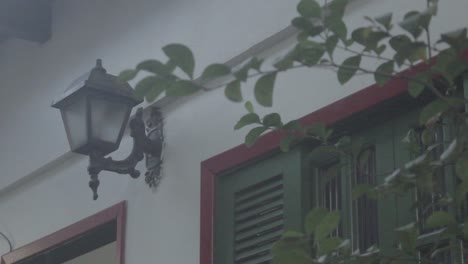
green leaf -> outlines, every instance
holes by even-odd
[[[384,44],[379,46],[378,46],[375,51],[378,55],[380,55],[386,50],[387,46]]]
[[[243,82],[244,82],[247,80],[249,71],[251,69],[256,69],[258,72],[260,68],[263,61],[256,58],[252,58],[252,59],[243,65],[238,71],[234,73],[234,76],[239,80]]]
[[[419,21],[419,25],[424,29],[428,30],[429,28],[430,23],[432,19],[432,14],[430,13],[422,13],[420,16]]]
[[[321,8],[319,4],[314,0],[303,0],[298,4],[297,9],[297,10],[301,15],[301,16],[309,18],[320,18],[321,16]]]
[[[322,139],[326,139],[327,137],[327,128],[325,124],[323,123],[318,123],[319,122],[312,124],[313,125],[307,127],[307,132],[311,133],[311,134],[319,137]]]
[[[280,115],[277,113],[273,113],[266,115],[263,119],[263,125],[266,127],[274,127],[278,128],[282,126],[283,125],[281,119]]]
[[[282,138],[280,142],[280,147],[281,151],[286,152],[288,152],[290,149],[291,144],[293,143],[295,139],[294,135],[290,134],[288,134]]]
[[[378,17],[374,18],[376,22],[377,22],[383,26],[386,30],[390,30],[391,28],[392,13],[387,13]]]
[[[201,78],[206,80],[210,79],[214,79],[220,77],[226,76],[226,75],[230,74],[231,70],[229,67],[223,64],[212,64],[208,66],[207,66],[203,72],[201,76]]]
[[[394,69],[394,61],[389,61],[382,64],[377,68],[375,73],[374,76],[376,81],[378,85],[382,86],[386,84],[392,77]]]
[[[323,33],[323,27],[321,26],[316,26],[312,24],[312,23],[309,19],[302,17],[295,17],[291,22],[291,23],[294,27],[299,29],[305,32],[310,36],[313,37],[319,35],[322,31]]]
[[[285,70],[290,68],[293,66],[294,62],[297,58],[298,53],[298,49],[296,46],[295,48],[291,50],[284,56],[281,59],[274,63],[274,67],[278,69],[279,70]]]
[[[403,21],[399,23],[399,26],[408,32],[416,39],[420,36],[423,31],[423,28],[421,27],[420,20],[421,16],[419,12],[415,11],[410,11],[404,16],[404,20]]]
[[[425,44],[422,42],[413,42],[409,47],[407,51],[408,53],[408,60],[413,63],[414,62],[421,60],[426,61],[427,57],[427,52]]]
[[[236,130],[237,130],[245,126],[253,124],[261,124],[261,122],[259,116],[255,113],[249,113],[241,117],[241,118],[237,123],[234,128]]]
[[[180,44],[170,44],[164,47],[163,46],[163,51],[170,60],[173,63],[189,76],[191,78],[193,78],[193,74],[195,66],[195,60],[192,52],[189,48],[184,45]]]
[[[308,40],[309,36],[310,35],[306,32],[302,31],[297,35],[297,41],[300,42],[307,40]]]
[[[365,27],[361,28],[358,28],[354,30],[351,34],[351,37],[353,41],[358,43],[364,46],[367,46],[368,39],[370,35],[372,32],[372,28],[370,27]]]
[[[325,216],[329,213],[327,209],[323,208],[320,208],[316,207],[318,208],[313,208],[307,215],[305,221],[305,228],[306,234],[310,236],[314,234],[317,228],[319,223],[323,220]]]
[[[396,233],[398,238],[400,242],[401,247],[403,251],[412,254],[416,252],[416,244],[418,233],[414,223],[412,223],[405,226],[396,229]]]
[[[334,0],[329,4],[328,9],[329,13],[330,12],[329,16],[334,17],[342,18],[344,15],[345,10],[348,3],[348,0]]]
[[[153,85],[153,87],[146,93],[145,97],[147,102],[152,102],[158,98],[163,92],[171,86],[172,82],[166,80],[160,79],[158,79]]]
[[[327,52],[330,56],[332,56],[335,49],[337,45],[339,39],[338,36],[334,35],[327,38],[325,45]]]
[[[309,244],[305,237],[302,234],[294,232],[288,232],[283,235],[283,238],[275,243],[272,249],[272,264],[287,264],[291,263],[298,264],[310,264],[312,260],[310,256],[310,250]]]
[[[267,107],[271,107],[273,102],[273,93],[274,85],[276,78],[276,73],[271,73],[264,75],[258,79],[255,85],[254,92],[255,98],[260,105]]]
[[[255,57],[254,58],[253,57],[249,63],[251,68],[257,71],[260,71],[262,65],[264,61],[261,59],[259,59]]]
[[[345,147],[351,144],[351,138],[348,136],[345,136],[341,137],[335,145],[335,147],[340,148],[341,148]]]
[[[436,211],[438,212],[433,212],[428,218],[426,223],[428,228],[433,228],[442,227],[455,224],[457,222],[456,221],[453,215],[447,212],[441,211]]]
[[[303,41],[296,46],[295,53],[295,59],[308,66],[312,66],[317,64],[323,56],[325,52],[325,48],[323,44],[312,41]]]
[[[463,28],[458,30],[446,33],[441,35],[441,41],[446,43],[450,45],[451,47],[457,51],[461,51],[467,47],[468,47],[467,32],[467,28]]]
[[[138,73],[138,70],[128,69],[121,72],[120,73],[118,77],[121,81],[125,81],[126,82],[131,80],[135,78]]]
[[[167,87],[161,84],[163,84],[161,79],[157,77],[153,76],[149,76],[144,78],[137,83],[135,87],[135,94],[138,98],[142,99],[146,97],[148,101],[149,102],[150,102],[157,98],[166,88]],[[151,90],[152,94],[148,97],[148,94]],[[167,84],[167,82],[164,83]]]
[[[244,105],[244,106],[249,113],[253,113],[254,111],[254,109],[253,104],[249,101],[247,101]]]
[[[408,84],[408,90],[409,94],[413,97],[416,98],[424,91],[425,87],[421,82],[413,81],[415,80],[410,80]]]
[[[327,24],[326,24],[330,31],[331,31],[337,35],[343,41],[347,39],[347,29],[346,25],[341,18],[330,16],[332,17],[328,17],[327,22]]]
[[[325,215],[318,225],[315,232],[315,237],[317,241],[320,241],[328,236],[333,231],[338,227],[340,220],[340,213],[337,211],[332,211]]]
[[[180,80],[175,82],[166,90],[166,94],[169,96],[185,96],[190,95],[200,90],[200,87],[196,84],[191,81],[185,80]]]
[[[170,75],[171,73],[170,69],[164,64],[157,60],[145,60],[137,65],[136,69],[142,70],[153,73],[157,75],[165,76],[166,75]]]
[[[424,107],[420,115],[419,120],[421,125],[425,124],[431,119],[437,115],[445,113],[448,110],[454,108],[458,108],[464,105],[464,101],[463,98],[455,97],[444,97],[444,100],[440,99],[434,101]]]
[[[398,35],[393,37],[389,40],[389,42],[390,46],[397,52],[403,49],[404,49],[412,43],[411,39],[408,36],[404,35]]]
[[[434,144],[435,137],[434,132],[432,129],[424,129],[421,133],[420,140],[421,138],[421,143],[425,146],[429,146],[433,144]]]
[[[426,48],[424,42],[412,42],[407,36],[403,35],[397,35],[399,36],[392,37],[389,42],[391,47],[396,51],[394,58],[398,65],[400,66],[407,60],[414,62],[418,60],[426,60]]]
[[[372,31],[370,34],[366,44],[365,47],[370,50],[377,51],[379,46],[379,43],[383,40],[390,36],[387,32],[377,31]]]
[[[311,30],[314,27],[312,23],[309,19],[302,17],[297,17],[291,20],[292,27],[293,26],[298,29],[308,33],[310,29]]]
[[[239,80],[234,80],[227,85],[225,89],[225,96],[230,100],[234,102],[240,102],[243,100],[241,90],[241,85]]]
[[[261,126],[263,127],[258,127],[254,128],[251,130],[249,132],[246,136],[245,139],[245,145],[248,147],[252,146],[255,142],[267,129],[268,128]]]
[[[297,120],[292,120],[285,124],[283,127],[284,130],[292,132],[297,131],[301,131],[302,127],[301,123]]]
[[[248,72],[250,68],[245,66],[243,67],[234,73],[235,78],[240,81],[244,82],[247,81],[248,77]]]
[[[352,39],[353,40],[366,48],[366,50],[371,50],[376,51],[378,48],[380,42],[386,38],[390,36],[387,32],[381,31],[373,31],[372,27],[366,27],[362,28],[359,28],[353,31],[351,35]]]
[[[331,237],[323,239],[321,242],[320,242],[318,254],[319,256],[326,255],[327,255],[334,251],[342,244],[343,240],[337,237]]]
[[[362,56],[358,55],[346,59],[343,63],[339,68],[337,73],[339,82],[343,85],[344,84],[350,80],[356,73],[360,65],[361,61],[361,57]]]
[[[453,67],[450,65],[454,63],[454,61],[458,61],[458,54],[451,49],[449,49],[439,53],[436,59],[436,63],[435,64],[432,68],[432,70],[443,75],[447,80],[451,80],[456,76],[451,68]]]
[[[464,181],[468,181],[468,152],[466,152],[458,158],[455,168],[457,176]]]

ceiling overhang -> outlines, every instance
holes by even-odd
[[[11,38],[17,38],[40,43],[43,43],[50,39],[51,33],[52,11],[52,0],[0,0],[0,40],[5,40]]]

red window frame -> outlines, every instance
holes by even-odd
[[[117,263],[124,264],[125,260],[124,256],[125,242],[126,212],[126,201],[121,202],[96,214],[95,214],[60,230],[6,254],[1,257],[1,264],[13,264],[54,248],[81,235],[101,226],[116,220],[117,232],[116,236],[117,252]]]

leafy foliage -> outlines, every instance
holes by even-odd
[[[453,196],[446,194],[436,201],[437,205],[448,207],[448,211],[434,211],[427,220],[426,226],[440,229],[440,237],[453,239],[468,238],[468,224],[459,222],[457,214],[468,192],[468,136],[467,115],[463,110],[467,103],[460,86],[464,84],[468,87],[468,77],[461,76],[468,70],[468,63],[461,54],[468,48],[467,28],[462,28],[442,35],[431,44],[431,23],[438,10],[438,0],[428,0],[424,11],[408,11],[400,22],[395,22],[391,13],[364,18],[369,24],[350,30],[344,20],[347,0],[333,0],[323,4],[315,0],[299,0],[296,7],[298,14],[290,23],[300,31],[297,38],[297,44],[267,70],[262,69],[263,60],[254,57],[234,69],[219,63],[207,65],[199,78],[194,78],[195,60],[192,50],[181,44],[171,44],[162,48],[167,58],[166,62],[152,59],[141,62],[135,68],[122,71],[119,77],[122,81],[130,81],[137,77],[140,71],[150,74],[137,81],[134,94],[151,102],[163,96],[186,96],[204,90],[203,85],[207,82],[222,80],[225,96],[232,102],[243,102],[242,86],[251,78],[256,78],[253,92],[256,104],[262,107],[273,107],[276,80],[279,74],[299,68],[336,70],[338,83],[344,85],[357,75],[363,74],[372,76],[377,84],[386,88],[385,84],[391,80],[405,80],[409,95],[417,100],[421,97],[435,97],[422,108],[419,118],[419,127],[410,129],[401,143],[413,153],[415,158],[402,167],[390,172],[382,184],[374,185],[355,185],[352,194],[354,200],[364,196],[374,199],[385,199],[402,196],[410,192],[432,193],[434,186],[433,175],[449,166],[455,170],[459,183]],[[314,208],[308,213],[304,222],[304,233],[286,232],[273,248],[273,264],[345,263],[405,263],[419,259],[417,244],[421,219],[395,230],[394,251],[389,255],[374,246],[363,252],[353,251],[350,240],[334,236],[333,232],[339,225],[341,216],[339,211],[329,211],[324,208]],[[279,143],[281,151],[287,151],[301,140],[310,139],[322,145],[314,149],[314,155],[327,152],[347,156],[353,166],[357,164],[359,155],[363,155],[364,140],[335,135],[333,129],[319,122],[307,127],[295,120],[284,123],[279,113],[270,113],[261,117],[255,112],[254,103],[247,101],[244,105],[247,112],[235,125],[233,129],[249,128],[244,140],[247,146],[252,146],[260,136],[269,131],[278,131],[283,137]],[[454,139],[448,143],[436,143],[434,137],[436,128],[447,121],[453,124]],[[433,263],[430,257],[439,254],[441,250],[435,248],[430,250],[428,259],[423,263]],[[424,210],[424,204],[414,203],[415,210]],[[338,53],[345,59],[341,62],[334,60]],[[417,63],[421,64],[416,72],[411,68]],[[376,66],[371,69],[365,67],[371,63]],[[435,154],[436,149],[442,149],[442,153]]]

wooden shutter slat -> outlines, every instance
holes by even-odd
[[[271,224],[276,224],[277,221],[282,221],[283,219],[283,214],[281,214],[279,215],[273,216],[262,221],[257,222],[250,225],[244,226],[236,226],[235,231],[235,232],[239,234],[243,232],[247,232],[253,230],[254,230],[263,226]]]
[[[273,186],[279,184],[277,183],[282,181],[282,175],[277,175],[268,179],[255,184],[241,190],[235,193],[236,202],[239,199],[245,199],[250,197],[260,192],[265,189],[267,189],[273,185]]]
[[[252,229],[247,232],[237,232],[236,235],[236,241],[240,242],[245,239],[255,236],[259,236],[263,234],[264,232],[268,232],[270,230],[278,230],[283,228],[284,226],[282,223],[274,222],[268,224],[263,226],[259,226],[258,228]]]
[[[235,251],[241,251],[246,248],[248,248],[254,246],[260,246],[274,238],[279,237],[281,236],[283,232],[282,228],[280,229],[272,229],[271,231],[263,233],[259,236],[252,236],[252,237],[248,239],[238,240],[235,241]]]
[[[282,201],[283,197],[283,193],[280,191],[275,191],[277,192],[270,193],[258,199],[250,201],[249,203],[244,204],[241,206],[236,205],[236,209],[235,213],[237,214],[241,214],[250,211],[268,204],[270,204],[277,201]]]
[[[241,222],[247,220],[245,219],[250,219],[270,213],[277,210],[282,210],[284,202],[282,195],[279,197],[274,198],[276,199],[270,199],[266,200],[267,204],[262,201],[262,203],[257,204],[259,205],[255,207],[251,207],[250,210],[244,210],[239,212],[235,212],[236,217],[235,218],[236,223],[237,221]]]
[[[241,219],[235,222],[235,226],[237,226],[240,228],[242,228],[250,225],[254,225],[258,222],[260,222],[276,216],[283,215],[284,211],[283,210],[282,205],[280,205],[273,208],[268,208],[270,209],[259,213],[255,215],[249,216],[251,217]]]
[[[260,197],[264,196],[265,194],[282,192],[283,188],[283,184],[282,182],[278,182],[273,185],[265,186],[264,188],[260,188],[256,190],[248,195],[236,195],[235,202],[239,206],[252,201],[255,201]]]

